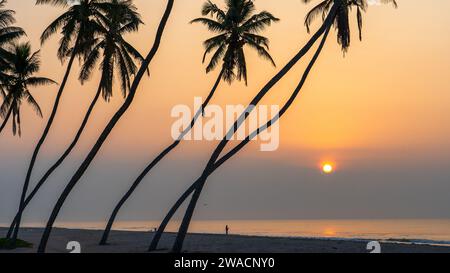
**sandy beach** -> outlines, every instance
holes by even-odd
[[[369,253],[366,249],[368,241],[337,240],[325,239],[285,238],[231,235],[197,234],[191,234],[186,238],[185,251],[193,253]],[[103,232],[94,230],[54,229],[47,249],[49,253],[69,253],[66,249],[67,243],[74,240],[81,244],[81,252],[86,253],[145,253],[153,234],[148,232],[112,231],[109,246],[98,246],[98,241]],[[450,247],[416,244],[381,242],[381,249],[383,253],[450,253]],[[37,247],[43,229],[33,228],[24,228],[21,233],[20,238],[33,243]],[[175,234],[169,233],[163,237],[158,252],[167,252],[175,238]],[[0,250],[0,253],[31,253],[36,252],[36,248],[9,250]],[[7,230],[0,227],[0,233],[3,237]]]

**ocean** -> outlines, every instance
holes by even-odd
[[[225,226],[228,225],[230,229],[230,234],[283,237],[323,238],[344,239],[366,239],[384,241],[392,241],[408,243],[421,243],[445,245],[450,245],[450,219],[385,219],[381,220],[239,220],[193,221],[189,232],[200,233],[222,234],[225,233]],[[124,221],[115,223],[114,229],[120,230],[137,231],[146,231],[154,229],[158,226],[159,222],[155,221]],[[74,223],[59,223],[57,227],[88,229],[100,229],[104,228],[104,223],[94,222],[78,222]],[[168,227],[167,231],[173,232],[177,230],[179,222],[173,222]],[[43,226],[38,224],[26,224],[26,226],[33,227],[38,227]]]

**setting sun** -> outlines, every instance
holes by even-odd
[[[323,233],[323,235],[328,236],[336,236],[336,231],[332,228],[327,228]]]
[[[328,163],[324,164],[322,167],[322,171],[326,174],[330,174],[334,172],[334,168],[332,164]]]

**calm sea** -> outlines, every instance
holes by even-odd
[[[207,221],[197,221],[192,223],[190,232],[220,234],[225,232],[225,225],[229,226],[231,234],[265,236],[331,238],[354,239],[367,239],[390,240],[408,242],[429,243],[450,245],[450,219],[417,219],[405,220],[400,220],[253,220],[249,221],[239,220]],[[147,231],[156,228],[160,222],[119,222],[113,227],[118,230]],[[59,224],[58,227],[89,229],[102,229],[105,223],[91,223],[69,223]],[[179,224],[175,222],[169,225],[168,231],[176,231]],[[26,225],[29,226],[39,226],[37,225]]]

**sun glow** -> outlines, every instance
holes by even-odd
[[[327,228],[323,233],[323,235],[328,236],[336,236],[336,231],[332,228]]]
[[[330,174],[334,172],[334,166],[330,163],[324,163],[322,167],[322,171],[326,174]]]

